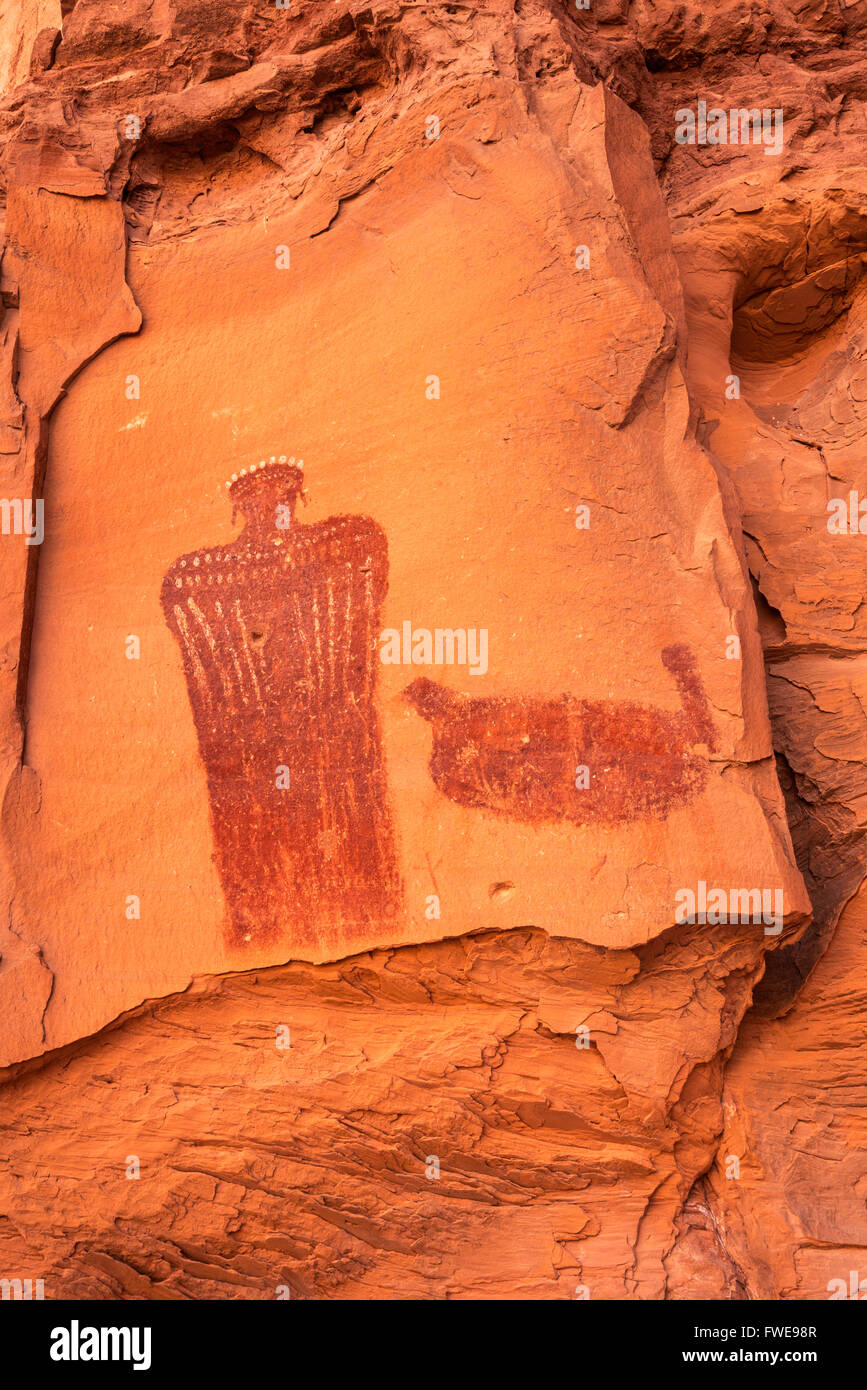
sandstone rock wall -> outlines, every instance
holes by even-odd
[[[865,354],[864,0],[801,6],[496,0],[477,6],[357,0],[107,6],[103,0],[21,0],[0,21],[3,229],[0,496],[5,497],[0,659],[0,1066],[0,1273],[45,1279],[49,1298],[366,1298],[824,1299],[864,1246],[863,924],[864,520]],[[722,143],[676,138],[698,106],[744,119]],[[44,517],[44,538],[15,527],[14,501]]]

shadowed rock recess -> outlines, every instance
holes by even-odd
[[[485,0],[479,4],[376,0],[12,1],[0,16],[0,172],[3,188],[0,377],[0,1279],[43,1279],[46,1299],[825,1299],[867,1259],[866,825],[867,821],[867,0],[681,4],[670,0]]]

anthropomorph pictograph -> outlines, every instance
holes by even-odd
[[[714,752],[716,738],[706,696],[691,653],[687,647],[679,643],[663,649],[661,660],[674,678],[681,697],[681,711],[670,712],[633,703],[582,699],[565,694],[558,698],[508,697],[476,698],[456,693],[424,677],[407,686],[403,696],[433,727],[432,778],[438,789],[457,804],[528,822],[566,821],[578,824],[620,824],[641,819],[662,819],[703,792],[709,769],[707,758],[694,750],[698,744]]]
[[[227,484],[230,499],[247,524],[236,542],[179,558],[166,575],[161,595],[165,618],[179,644],[209,793],[216,862],[229,911],[231,944],[267,943],[286,933],[296,945],[337,945],[354,933],[386,923],[393,927],[402,899],[375,699],[375,644],[388,573],[387,539],[371,518],[342,514],[308,526],[295,524],[295,507],[304,482],[300,465],[283,457],[244,470]]]

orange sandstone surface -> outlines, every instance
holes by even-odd
[[[867,828],[867,171],[867,0],[685,5],[662,0],[488,0],[484,3],[331,2],[18,0],[0,16],[0,176],[4,190],[0,394],[0,1276],[44,1279],[47,1298],[823,1299],[867,1245],[864,839]]]

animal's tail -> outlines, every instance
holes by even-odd
[[[684,644],[673,644],[662,650],[661,657],[662,663],[673,675],[679,691],[684,712],[687,718],[695,742],[705,744],[710,752],[716,751],[717,743],[716,733],[707,698],[695,660],[689,648]]]

